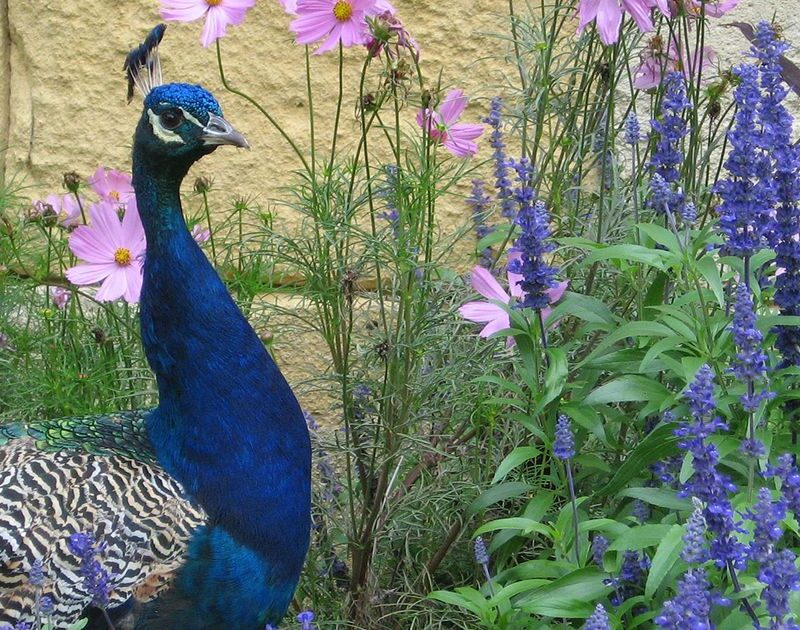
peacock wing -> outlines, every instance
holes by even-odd
[[[98,559],[110,574],[112,587],[109,609],[126,603],[132,596],[141,602],[150,600],[167,587],[175,570],[182,564],[191,532],[206,521],[202,509],[189,501],[180,485],[158,466],[144,429],[145,412],[129,412],[97,417],[73,418],[11,424],[0,427],[0,622],[32,621],[37,589],[29,581],[30,570],[37,559],[43,563],[45,579],[41,590],[55,601],[54,621],[61,624],[76,620],[93,598],[83,587],[78,559],[68,550],[67,541],[72,533],[89,530],[104,548]]]

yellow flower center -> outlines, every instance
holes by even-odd
[[[121,266],[129,266],[132,260],[132,256],[130,250],[124,247],[120,247],[115,251],[114,255],[114,259],[117,264]]]
[[[344,22],[350,19],[353,13],[353,9],[351,4],[345,0],[338,0],[334,6],[333,11],[334,16],[339,22]]]
[[[118,191],[114,190],[113,190],[109,192],[109,197],[115,201],[119,202],[120,198],[120,195]]]
[[[212,7],[220,5],[222,2],[222,0],[205,0],[207,5]]]

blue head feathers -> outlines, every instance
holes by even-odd
[[[200,86],[180,83],[172,83],[154,87],[145,98],[144,103],[145,109],[151,109],[155,111],[160,107],[179,107],[186,113],[204,126],[208,123],[210,113],[222,117],[222,111],[216,99],[206,90]]]

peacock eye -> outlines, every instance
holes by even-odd
[[[176,108],[167,110],[161,113],[159,117],[159,121],[164,129],[173,130],[183,122],[184,118],[182,111]]]

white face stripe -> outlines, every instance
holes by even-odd
[[[179,108],[183,114],[185,119],[194,124],[201,129],[205,126],[202,124],[194,117],[185,110],[183,108]]]
[[[185,144],[185,143],[181,136],[174,131],[166,129],[161,125],[159,118],[151,109],[148,109],[148,115],[153,132],[159,139],[166,143],[175,144]]]

